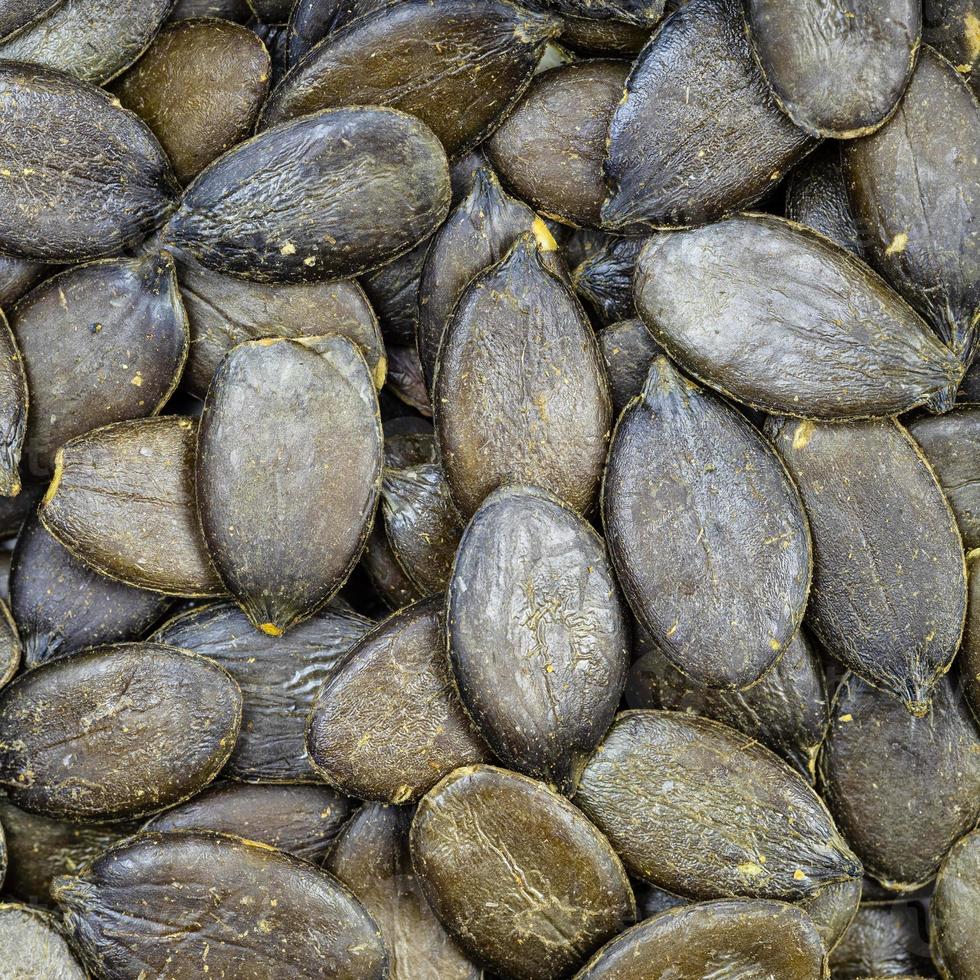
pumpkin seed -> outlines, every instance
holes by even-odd
[[[414,346],[419,316],[419,283],[423,267],[430,245],[430,239],[424,239],[415,248],[378,270],[363,277],[362,286],[373,308],[377,312],[385,338],[407,346]]]
[[[975,93],[980,94],[980,74],[976,70],[976,64],[980,56],[980,13],[974,0],[923,0],[923,40],[953,64],[959,73],[965,75]]]
[[[59,0],[0,0],[0,38],[6,37],[37,21],[61,1]]]
[[[44,274],[50,271],[50,267],[38,262],[0,255],[0,307],[6,309],[33,287]]]
[[[967,557],[967,564],[969,580],[969,596],[967,617],[962,646],[959,657],[959,673],[965,698],[972,709],[976,720],[980,725],[980,570],[980,551],[975,550]]]
[[[4,950],[4,968],[10,977],[43,977],[47,980],[86,980],[88,975],[75,959],[69,946],[53,918],[45,913],[29,906],[11,903],[0,903],[0,945]]]
[[[862,905],[841,941],[829,958],[833,980],[865,980],[883,971],[890,976],[904,973],[934,975],[925,933],[919,920],[924,919],[920,908],[914,904],[899,903],[894,905]]]
[[[796,903],[809,916],[818,932],[826,950],[831,953],[840,942],[858,912],[862,894],[862,883],[856,879],[827,885]]]
[[[15,498],[21,491],[20,465],[27,426],[29,396],[22,355],[5,316],[0,311],[0,494]]]
[[[619,415],[628,402],[640,394],[653,361],[662,354],[662,349],[654,340],[643,322],[638,319],[629,319],[610,324],[596,334],[607,370],[615,415]]]
[[[572,283],[577,294],[586,302],[602,323],[610,323],[618,320],[635,318],[636,314],[633,283],[637,260],[645,242],[642,238],[616,238],[609,239],[592,252],[572,273]]]
[[[936,888],[930,907],[931,940],[935,958],[945,976],[974,980],[980,976],[980,938],[975,925],[980,917],[980,830],[960,838],[945,858],[937,877]]]

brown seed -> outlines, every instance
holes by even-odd
[[[99,975],[133,976],[145,971],[157,976],[188,977],[200,973],[202,964],[207,965],[207,976],[219,980],[247,977],[266,978],[276,976],[308,977],[328,975],[333,980],[383,980],[388,974],[387,957],[375,923],[359,903],[335,879],[306,862],[263,845],[217,834],[195,833],[140,835],[108,851],[76,876],[58,878],[53,889],[69,931],[86,964]],[[202,907],[210,911],[202,923]]]
[[[99,648],[34,668],[0,693],[0,784],[15,805],[47,816],[77,820],[120,819],[150,814],[189,797],[213,780],[230,755],[241,723],[242,699],[237,683],[213,662],[161,644],[133,643]]]
[[[351,650],[321,689],[310,716],[306,741],[310,758],[322,777],[348,794],[363,799],[402,804],[417,799],[451,770],[486,759],[488,752],[465,713],[453,686],[440,619],[441,597],[412,605],[383,621]]]
[[[227,355],[212,380],[201,419],[197,455],[197,495],[203,532],[218,574],[257,628],[276,637],[312,614],[336,594],[360,556],[374,515],[381,478],[383,443],[376,394],[367,364],[357,348],[345,338],[334,335],[322,338],[268,339],[240,344]]]
[[[418,117],[434,130],[451,158],[462,155],[486,137],[528,85],[534,68],[547,40],[558,33],[558,20],[530,12],[502,0],[443,0],[435,5],[423,0],[405,0],[368,14],[322,42],[295,67],[272,94],[263,111],[262,127],[312,112],[350,103],[389,105]]]
[[[632,874],[675,893],[698,898],[736,897],[799,899],[831,883],[859,878],[862,868],[840,835],[822,801],[801,776],[760,744],[718,722],[681,712],[627,711],[618,716],[607,736],[585,768],[575,802],[606,835]]]
[[[932,880],[951,845],[980,820],[980,732],[962,698],[949,678],[943,678],[935,687],[931,711],[921,719],[908,714],[898,700],[849,674],[839,689],[832,708],[832,721],[820,756],[819,769],[823,795],[842,830],[871,875],[892,891],[907,892]]]
[[[635,920],[635,901],[623,867],[604,837],[571,804],[536,781],[488,765],[459,769],[436,786],[420,803],[410,833],[412,861],[428,901],[443,924],[474,960],[515,980],[557,980],[581,965],[596,948]]]
[[[273,637],[254,629],[243,612],[232,603],[217,603],[182,613],[160,627],[153,640],[191,651],[218,663],[237,681],[243,696],[243,726],[225,771],[232,778],[261,782],[310,782],[317,778],[306,752],[305,737],[307,719],[318,691],[353,645],[370,630],[372,622],[333,603],[280,638]]]
[[[30,471],[36,475],[51,473],[57,449],[67,441],[106,424],[157,414],[175,391],[187,357],[189,342],[187,319],[179,293],[175,266],[170,256],[162,252],[139,259],[111,259],[72,268],[44,281],[10,310],[10,324],[22,354],[30,396],[25,452]]]
[[[224,594],[224,588],[210,562],[198,519],[194,476],[197,421],[179,415],[116,423],[75,438],[57,452],[54,475],[39,512],[44,527],[71,553],[97,571],[133,586],[169,594],[196,597]]]
[[[362,903],[378,924],[392,963],[391,980],[481,980],[483,972],[470,962],[449,936],[429,907],[411,863],[408,834],[414,812],[412,808],[367,803],[351,820],[341,832],[324,868],[344,883]]]
[[[476,278],[463,293],[444,335],[435,382],[436,425],[445,469],[455,501],[464,516],[472,515],[489,492],[509,481],[541,486],[581,511],[587,511],[595,499],[612,419],[608,385],[591,325],[569,287],[545,268],[534,236],[524,234],[503,261]]]
[[[112,86],[121,103],[146,121],[168,154],[178,180],[185,185],[219,155],[249,135],[268,90],[271,68],[268,54],[256,33],[223,20],[184,20],[164,28],[136,65]]]

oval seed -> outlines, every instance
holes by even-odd
[[[200,528],[195,493],[196,420],[177,416],[114,423],[73,439],[57,452],[54,475],[39,512],[44,527],[77,558],[97,571],[133,586],[169,594],[195,597],[224,594],[224,588],[212,566]]]
[[[375,923],[360,904],[335,879],[307,863],[266,846],[220,835],[203,833],[145,834],[112,848],[76,876],[58,878],[53,889],[69,932],[88,965],[100,975],[135,976],[144,970],[158,976],[194,976],[207,964],[207,976],[223,980],[246,976],[318,977],[325,974],[336,980],[383,980],[388,971],[387,958]],[[211,911],[202,922],[202,906]]]
[[[360,274],[387,263],[429,236],[447,215],[451,193],[446,156],[434,134],[416,119],[391,109],[355,107],[331,110],[290,121],[241,144],[211,164],[191,183],[165,232],[165,239],[213,270],[260,282],[293,283],[321,281]]]
[[[486,495],[505,482],[521,482],[543,487],[583,512],[591,507],[597,490],[611,423],[608,384],[590,323],[568,286],[545,268],[533,237],[524,234],[503,261],[473,280],[463,293],[445,330],[435,382],[436,426],[445,469],[456,504],[465,517],[473,514]]]
[[[567,794],[573,792],[582,768],[611,722],[621,697],[628,665],[629,627],[603,543],[581,517],[545,492],[529,487],[505,486],[488,496],[467,527],[458,549],[447,600],[448,635],[455,680],[464,704],[496,755],[509,767],[540,779]]]
[[[186,360],[189,343],[187,320],[178,288],[175,266],[170,256],[163,252],[140,259],[112,259],[72,268],[48,279],[22,299],[10,310],[10,324],[22,353],[31,401],[25,449],[32,474],[51,473],[57,449],[70,439],[110,423],[157,414],[174,393]]]
[[[622,414],[613,438],[603,484],[603,520],[612,559],[628,602],[659,647],[677,668],[701,684],[732,688],[746,688],[769,669],[795,635],[806,607],[811,571],[809,530],[800,497],[771,446],[744,417],[715,396],[699,389],[661,357],[652,366],[642,393]]]
[[[980,975],[980,941],[976,926],[980,916],[980,831],[975,831],[960,839],[945,858],[937,877],[935,893],[930,904],[931,936],[934,955],[944,974],[962,980],[976,980]]]
[[[611,191],[601,211],[605,226],[618,229],[640,221],[663,227],[682,226],[708,221],[746,207],[766,193],[792,164],[803,157],[815,142],[780,111],[750,50],[739,0],[692,0],[665,21],[637,59],[627,81],[625,98],[616,110],[610,126],[606,175]]]
[[[745,404],[779,414],[836,420],[899,414],[923,403],[961,378],[961,369],[951,352],[940,344],[923,320],[861,261],[805,227],[767,215],[741,215],[703,228],[650,238],[637,263],[636,307],[656,339],[687,370],[711,386]]]
[[[433,130],[454,159],[478,144],[494,127],[527,86],[545,43],[559,32],[557,19],[533,13],[501,0],[444,0],[434,5],[422,0],[406,0],[369,13],[317,45],[285,78],[266,103],[261,124],[267,126],[311,112],[351,103],[388,105],[418,117]]]
[[[852,0],[847,7],[828,8],[818,0],[809,0],[790,9],[774,0],[747,0],[746,19],[755,54],[779,105],[797,125],[816,136],[849,139],[871,133],[891,114],[905,90],[915,62],[921,34],[921,4],[916,0]]]
[[[319,688],[334,672],[342,658],[371,627],[371,621],[332,604],[291,630],[285,637],[275,638],[254,629],[243,612],[232,603],[217,603],[179,614],[159,628],[153,640],[188,650],[216,662],[234,678],[243,693],[243,725],[226,768],[226,775],[239,779],[262,782],[313,781],[316,777],[306,752],[305,737],[306,721]]]
[[[51,271],[50,267],[42,263],[16,258],[10,256],[0,255],[0,308],[7,309],[34,286],[41,277]]]
[[[0,131],[0,249],[11,255],[51,262],[76,262],[115,254],[144,237],[171,212],[176,186],[167,159],[147,126],[134,115],[121,109],[108,93],[48,68],[7,63],[0,65],[0,97],[4,105],[4,125]]]
[[[426,896],[437,916],[469,955],[493,971],[520,980],[556,980],[582,964],[596,948],[635,920],[635,903],[626,874],[605,838],[571,804],[538,782],[488,765],[460,769],[443,780],[421,801],[410,831],[412,861]]]
[[[905,430],[893,419],[837,425],[781,421],[770,423],[774,442],[798,488],[808,515],[814,546],[814,575],[806,622],[827,652],[850,669],[905,703],[909,711],[923,715],[928,709],[932,688],[947,669],[960,643],[966,604],[966,582],[962,545],[954,518],[936,478]]]
[[[4,951],[4,968],[10,977],[43,977],[47,980],[86,980],[88,975],[75,958],[53,917],[31,906],[0,902],[0,946]]]
[[[833,705],[831,723],[819,762],[824,799],[869,872],[891,890],[908,891],[931,880],[951,845],[980,819],[980,734],[971,715],[949,679],[944,678],[935,686],[931,710],[921,719],[908,714],[898,700],[850,675],[842,684]]]
[[[796,903],[811,919],[820,936],[825,948],[830,952],[837,946],[853,921],[858,911],[862,895],[862,884],[860,880],[855,879],[849,881],[833,883],[823,887]]]
[[[353,648],[319,691],[308,722],[307,747],[314,766],[326,781],[357,798],[402,804],[417,799],[452,769],[484,760],[487,751],[463,709],[453,685],[440,620],[441,597],[412,605],[387,618]]]
[[[49,816],[80,820],[128,818],[152,813],[193,795],[216,776],[230,755],[241,722],[242,694],[229,674],[212,662],[160,644],[137,643],[103,647],[37,667],[0,693],[0,783],[16,806]]]
[[[481,980],[484,973],[469,961],[449,936],[429,907],[411,863],[408,833],[415,812],[412,808],[369,804],[364,805],[342,831],[324,867],[350,889],[377,922],[392,962],[392,980],[418,980],[425,977],[434,980]]]
[[[799,899],[830,883],[859,878],[862,868],[838,832],[824,804],[803,778],[767,749],[718,722],[679,712],[631,711],[621,713],[584,771],[575,802],[606,835],[632,874],[677,894],[699,898],[744,897]]]
[[[348,339],[331,335],[325,338],[257,340],[237,346],[226,356],[211,383],[200,423],[197,459],[197,495],[202,527],[216,570],[257,629],[277,637],[322,606],[338,591],[362,553],[380,488],[383,446],[376,394],[365,359]]]

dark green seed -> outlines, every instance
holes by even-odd
[[[626,873],[604,837],[568,802],[538,782],[488,765],[457,770],[441,782],[420,803],[410,833],[412,861],[429,903],[446,928],[472,958],[494,972],[518,980],[556,980],[580,966],[594,950],[635,920],[635,903]]]
[[[840,687],[832,709],[832,722],[821,753],[819,766],[823,794],[841,829],[872,875],[891,890],[908,891],[931,880],[951,845],[980,820],[980,734],[969,710],[947,677],[936,684],[931,711],[922,719],[909,715],[897,700],[850,675]]]
[[[917,904],[901,902],[893,905],[862,905],[840,942],[829,958],[833,980],[869,980],[873,975],[884,974],[897,980],[897,975],[923,973],[928,976],[935,976],[928,949],[924,914]]]
[[[976,927],[980,919],[980,829],[965,836],[952,848],[942,864],[937,878],[935,892],[930,906],[931,940],[934,958],[941,968],[943,975],[962,980],[976,980],[980,975],[980,936]]]
[[[336,594],[360,556],[376,505],[382,470],[382,436],[376,394],[367,364],[357,348],[347,339],[334,335],[323,338],[258,340],[239,345],[226,356],[211,382],[200,424],[197,460],[197,494],[202,526],[217,572],[257,628],[276,637],[313,613]]]
[[[372,12],[320,43],[299,62],[268,99],[260,125],[268,126],[311,112],[352,103],[388,105],[418,117],[434,131],[451,158],[460,156],[481,142],[525,90],[545,43],[559,32],[558,20],[532,13],[502,0],[442,0],[434,5],[426,0],[404,0]]]
[[[369,364],[376,388],[383,384],[387,370],[385,351],[376,316],[359,285],[350,280],[294,285],[272,285],[251,282],[212,271],[186,256],[176,257],[180,288],[187,314],[191,337],[190,353],[183,379],[184,387],[202,399],[223,357],[237,344],[267,337],[323,336],[329,334],[345,336],[359,346]]]
[[[419,288],[419,312],[417,344],[427,386],[431,389],[438,355],[448,321],[463,291],[474,277],[503,259],[521,233],[536,230],[542,241],[546,240],[545,232],[531,209],[505,192],[491,169],[482,163],[474,173],[462,199],[433,238],[424,266]]]
[[[931,469],[905,430],[893,419],[837,425],[782,421],[770,424],[775,444],[802,496],[813,538],[814,574],[806,621],[826,652],[917,714],[927,712],[932,688],[947,670],[960,642],[966,607],[966,579],[962,547],[953,514]]]
[[[629,657],[629,626],[603,542],[581,517],[550,495],[533,487],[507,486],[488,496],[466,529],[457,554],[447,601],[448,636],[455,677],[464,705],[495,753],[507,766],[548,783],[563,793],[572,794],[583,766],[612,721],[624,687]]]
[[[155,641],[183,648],[216,662],[235,678],[243,694],[243,726],[225,772],[233,778],[261,782],[313,781],[317,778],[305,751],[306,720],[320,686],[331,676],[342,658],[371,627],[371,622],[333,603],[293,629],[285,637],[275,638],[255,630],[241,610],[231,603],[219,603],[188,611],[166,622],[154,636]]]
[[[411,863],[408,833],[414,813],[413,808],[365,804],[342,831],[324,867],[353,892],[378,924],[392,963],[391,980],[416,980],[427,977],[440,980],[482,980],[483,972],[470,962],[449,936],[429,907]]]
[[[903,94],[915,63],[921,32],[921,5],[919,0],[851,0],[846,8],[829,9],[817,0],[790,7],[775,0],[747,0],[746,17],[753,48],[778,104],[797,125],[815,136],[848,139],[872,133],[890,116]]]
[[[166,156],[144,122],[119,107],[108,93],[45,67],[0,63],[0,97],[4,105],[4,124],[0,132],[0,249],[13,255],[50,262],[74,262],[115,254],[142,239],[172,210],[175,184]]]
[[[859,879],[828,884],[796,903],[809,916],[818,932],[828,952],[833,951],[853,921],[858,910],[862,894],[862,884]]]
[[[663,353],[642,321],[637,318],[613,323],[601,330],[597,336],[608,373],[614,410],[618,416],[628,402],[641,393],[652,362]]]
[[[756,202],[815,142],[781,113],[749,48],[740,0],[694,0],[666,19],[635,63],[627,82],[626,97],[615,113],[610,128],[606,176],[612,191],[603,208],[603,220],[609,228],[621,228],[640,221],[663,227],[683,226],[711,220]]]
[[[168,832],[212,831],[232,835],[265,844],[317,865],[324,858],[340,830],[354,811],[355,804],[329,787],[297,784],[267,785],[228,782],[208,788],[190,800],[154,817],[144,826],[143,831]]]
[[[780,980],[815,980],[826,975],[826,954],[813,923],[800,910],[782,902],[729,900],[698,903],[664,912],[626,931],[602,948],[583,970],[575,975],[575,980],[642,980],[668,976],[673,980],[701,980],[713,976],[776,978]]]
[[[630,57],[635,56],[645,45],[651,34],[651,26],[640,26],[609,19],[603,20],[567,15],[562,18],[562,31],[558,39],[562,45],[588,56],[608,56]]]
[[[69,946],[52,916],[30,906],[11,903],[0,903],[0,947],[4,952],[4,971],[12,978],[43,978],[47,980],[87,980],[88,975],[75,959]]]
[[[862,868],[838,832],[822,801],[799,774],[754,740],[717,722],[680,712],[630,711],[620,714],[583,774],[575,802],[606,835],[632,874],[677,894],[699,898],[744,897],[798,899],[832,883],[858,878]]]
[[[674,665],[698,683],[725,688],[746,688],[770,668],[795,635],[806,607],[811,573],[810,536],[801,500],[773,448],[739,412],[686,379],[661,357],[652,366],[642,393],[621,415],[613,438],[603,482],[603,520],[612,559],[625,595],[635,614]]]
[[[376,11],[385,6],[390,0],[296,0],[289,22],[287,52],[289,68],[296,65],[305,54],[323,39],[339,30],[355,19]]]
[[[413,249],[376,271],[362,277],[361,283],[368,298],[380,321],[382,331],[387,341],[414,347],[419,317],[419,283],[423,267],[430,245],[430,239],[426,238]]]
[[[386,350],[389,358],[387,388],[403,403],[428,418],[432,416],[432,407],[426,386],[421,363],[415,345],[402,345],[389,343]]]
[[[174,0],[63,0],[48,11],[40,21],[0,43],[0,59],[34,64],[69,73],[85,81],[102,84],[114,77],[135,61],[147,47],[172,9]]]
[[[0,310],[0,494],[9,497],[16,497],[21,491],[20,463],[27,429],[29,396],[23,358],[7,319]]]
[[[213,779],[228,759],[239,731],[242,709],[241,693],[233,679],[213,662],[167,646],[148,642],[103,647],[37,667],[0,692],[0,784],[15,805],[48,816],[75,820],[120,819],[150,814],[191,796]]]
[[[85,648],[143,637],[171,605],[171,599],[158,593],[131,587],[95,572],[75,557],[47,532],[37,519],[29,519],[18,537],[10,572],[10,605],[23,642],[25,666],[30,667],[75,653]]]
[[[924,416],[909,423],[908,432],[918,444],[935,473],[955,514],[964,546],[967,551],[980,547],[980,407],[965,407],[937,417]]]
[[[40,278],[51,271],[51,267],[42,263],[0,255],[0,308],[7,309],[37,283]]]
[[[848,197],[848,179],[843,170],[840,145],[829,141],[809,156],[793,170],[787,181],[785,207],[785,217],[819,232],[859,257],[863,256],[862,235]]]
[[[21,810],[4,800],[0,800],[0,820],[6,833],[9,861],[8,872],[4,887],[8,893],[19,901],[44,906],[51,905],[50,886],[55,877],[77,870],[80,866],[95,859],[106,849],[139,829],[139,822],[118,822],[106,824],[77,823],[46,817]]]
[[[960,379],[962,370],[956,358],[938,340],[924,321],[864,263],[804,226],[766,215],[742,215],[696,230],[652,236],[639,257],[636,275],[636,308],[656,338],[683,367],[713,387],[743,403],[772,413],[834,420],[899,414],[921,404]]]
[[[423,596],[445,591],[462,530],[461,521],[452,502],[445,476],[440,466],[429,463],[398,470],[385,470],[381,492],[384,523],[392,553],[403,570]]]
[[[97,571],[130,585],[173,595],[196,597],[224,594],[225,590],[210,561],[200,526],[195,495],[196,421],[179,415],[115,423],[76,438],[57,451],[55,472],[39,512],[44,527],[72,554]]]
[[[473,514],[487,494],[508,481],[541,486],[582,512],[594,504],[613,415],[607,381],[592,327],[570,288],[545,268],[533,235],[523,235],[501,263],[474,279],[462,295],[444,333],[435,382],[436,425],[445,469],[455,502],[465,517]]]
[[[173,394],[186,362],[189,343],[187,319],[178,289],[175,265],[169,255],[162,253],[139,259],[112,259],[70,269],[48,279],[18,302],[10,312],[10,324],[21,352],[30,393],[30,409],[24,455],[33,474],[51,473],[57,449],[70,439],[110,423],[157,414]]]
[[[611,20],[620,23],[652,27],[662,14],[664,7],[664,0],[531,0],[530,6],[548,9],[560,15],[569,15],[597,21]]]
[[[724,691],[698,684],[676,669],[648,635],[642,634],[633,651],[641,655],[633,662],[626,690],[626,700],[631,708],[661,708],[676,711],[686,711],[714,719],[757,739],[785,759],[810,781],[814,782],[816,757],[829,719],[829,700],[821,661],[803,630],[799,630],[774,665],[757,683],[742,691]]]
[[[630,319],[636,316],[633,281],[637,260],[645,242],[644,238],[623,238],[616,237],[607,240],[573,270],[572,284],[577,294],[586,301],[602,323],[609,323],[624,319]]]
[[[61,0],[0,0],[0,38],[6,37],[41,19],[49,10],[58,4]]]
[[[112,86],[123,106],[133,111],[146,121],[168,154],[178,180],[185,185],[216,157],[249,135],[268,90],[271,70],[269,56],[260,40],[251,30],[220,20],[182,21],[165,28],[138,62]]]
[[[968,367],[977,348],[980,319],[980,237],[976,218],[980,204],[980,164],[973,137],[980,128],[980,109],[969,88],[950,63],[925,46],[905,97],[892,119],[873,136],[845,145],[844,155],[855,213],[868,234],[866,249],[870,261],[931,324],[939,336]]]
[[[446,155],[433,133],[418,120],[390,109],[356,107],[336,109],[295,119],[238,145],[203,171],[189,187],[164,237],[213,270],[260,282],[283,283],[313,282],[352,276],[386,264],[430,235],[446,216],[451,196]]]
[[[484,760],[488,752],[467,718],[453,685],[440,620],[441,597],[405,608],[386,620],[354,647],[320,690],[309,719],[307,743],[312,763],[325,780],[353,797],[400,804],[417,799],[452,769]]]
[[[144,971],[156,976],[188,977],[202,974],[215,979],[330,976],[333,980],[383,980],[388,974],[387,956],[375,923],[353,896],[331,876],[302,861],[265,846],[221,835],[202,833],[141,835],[106,852],[77,876],[58,878],[53,888],[68,929],[85,962],[99,975],[135,977]]]
[[[574,225],[599,226],[601,208],[607,192],[602,169],[606,151],[606,134],[611,117],[622,97],[629,66],[625,61],[595,60],[558,67],[537,75],[526,93],[487,144],[488,157],[505,184],[519,197],[541,212]]]

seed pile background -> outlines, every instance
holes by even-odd
[[[0,0],[0,980],[293,980],[850,980],[980,979],[980,111],[980,6],[973,0],[119,0]]]

